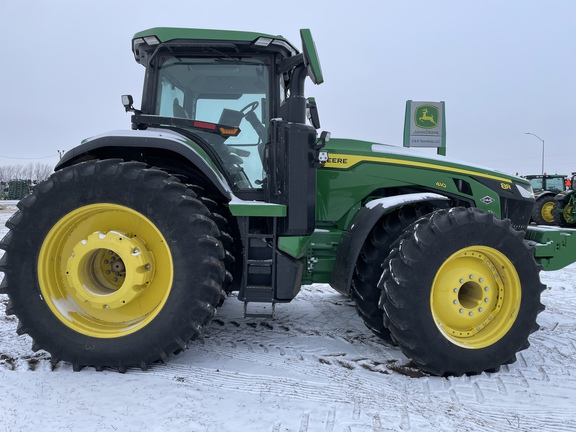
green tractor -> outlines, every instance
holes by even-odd
[[[329,283],[337,293],[353,298],[360,318],[375,335],[396,346],[423,370],[436,375],[480,373],[514,362],[518,351],[529,347],[528,336],[537,329],[536,316],[542,311],[540,269],[557,269],[573,262],[571,234],[527,227],[535,200],[528,180],[400,147],[347,139],[330,139],[329,132],[316,133],[320,126],[316,101],[305,96],[305,81],[321,84],[324,79],[310,30],[301,30],[302,52],[281,36],[247,32],[165,28],[156,28],[136,33],[131,45],[136,61],[146,68],[141,106],[136,110],[131,96],[122,96],[125,109],[131,112],[131,130],[116,131],[89,138],[63,156],[51,177],[38,185],[17,205],[19,209],[7,223],[9,231],[0,244],[5,251],[0,267],[4,275],[0,291],[10,297],[6,312],[19,318],[18,333],[31,335],[34,349],[50,352],[53,364],[68,361],[75,370],[113,368],[123,372],[132,367],[147,368],[187,348],[190,341],[198,337],[231,292],[243,303],[246,316],[260,315],[264,306],[271,316],[276,305],[292,301],[304,284]]]
[[[576,228],[576,206],[575,208],[576,200],[575,192],[576,186],[576,172],[573,171],[570,182],[570,187],[567,191],[562,191],[555,196],[555,200],[553,210],[552,212],[555,223],[561,227]]]
[[[532,213],[532,221],[539,225],[554,225],[556,224],[553,212],[556,195],[564,191],[567,176],[563,175],[554,175],[544,174],[542,175],[528,175],[523,177],[529,180],[533,188],[536,201]]]

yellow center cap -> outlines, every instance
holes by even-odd
[[[76,244],[66,263],[66,277],[70,287],[70,294],[81,302],[87,302],[93,307],[102,309],[107,308],[115,309],[124,306],[136,298],[147,288],[154,276],[154,266],[152,253],[146,249],[145,241],[126,232],[112,231],[105,233],[96,231]]]

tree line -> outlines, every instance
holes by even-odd
[[[53,166],[49,164],[36,163],[30,163],[26,165],[8,165],[0,166],[0,199],[20,199],[27,194],[33,185],[46,179],[50,176],[53,171]]]
[[[12,180],[30,180],[36,182],[42,181],[48,178],[53,171],[53,166],[49,164],[43,164],[38,162],[36,163],[30,163],[26,165],[8,165],[0,166],[0,181],[5,182]]]

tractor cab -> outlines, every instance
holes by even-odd
[[[244,303],[290,301],[299,290],[303,269],[301,259],[280,252],[276,243],[280,237],[311,236],[316,226],[317,169],[328,157],[321,150],[330,135],[325,132],[318,141],[317,130],[320,126],[315,101],[305,97],[304,84],[308,76],[316,85],[324,82],[315,46],[309,30],[301,30],[303,52],[299,53],[289,42],[279,36],[242,32],[216,32],[208,30],[159,28],[142,32],[134,36],[133,49],[136,60],[146,68],[141,110],[133,109],[131,96],[125,96],[123,102],[127,111],[133,111],[132,128],[136,130],[161,131],[170,130],[187,139],[187,144],[201,160],[187,165],[180,174],[187,179],[192,178],[204,189],[213,190],[215,183],[194,178],[201,172],[223,177],[226,187],[218,201],[226,201],[241,238],[243,258],[241,276],[236,277],[234,283],[239,286],[239,297]],[[174,172],[174,162],[169,168]]]
[[[304,97],[304,82],[308,76],[317,85],[324,81],[315,47],[309,29],[301,30],[303,53],[299,53],[289,42],[280,36],[243,32],[214,32],[209,30],[158,28],[142,32],[134,36],[133,49],[136,60],[146,67],[146,72],[141,110],[134,110],[131,97],[126,97],[125,108],[133,111],[132,129],[167,128],[187,137],[205,152],[208,163],[225,178],[235,198],[282,205],[287,216],[282,218],[277,233],[288,235],[308,235],[314,230],[316,185],[316,169],[319,165],[319,151],[325,139],[318,144],[316,129],[320,126],[315,102]]]
[[[239,190],[260,189],[266,175],[263,168],[262,159],[263,146],[268,141],[271,95],[269,61],[264,57],[199,57],[166,53],[158,56],[159,67],[154,72],[154,101],[150,107],[151,114],[161,117],[178,119],[193,120],[191,130],[205,140],[214,149],[219,161],[231,180],[231,184]],[[183,123],[184,128],[189,125]]]

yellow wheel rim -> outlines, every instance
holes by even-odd
[[[564,213],[562,213],[565,221],[569,222],[571,218],[570,215],[571,215],[573,210],[573,205],[571,204],[569,204],[564,207]]]
[[[554,222],[553,210],[554,208],[554,202],[552,201],[553,202],[548,202],[543,205],[541,209],[541,215],[544,221],[548,222],[549,223]]]
[[[57,221],[44,240],[38,259],[38,276],[40,288],[44,300],[57,318],[68,327],[79,333],[98,338],[111,338],[123,336],[137,331],[147,325],[161,310],[170,292],[173,278],[173,266],[169,248],[163,236],[152,222],[141,214],[129,208],[112,204],[95,204],[79,208],[69,213]]]
[[[433,282],[430,299],[431,312],[438,328],[453,344],[470,349],[479,349],[492,345],[506,335],[512,326],[518,314],[521,298],[521,284],[514,266],[506,256],[493,248],[482,246],[473,246],[461,250],[449,257],[440,268]]]

